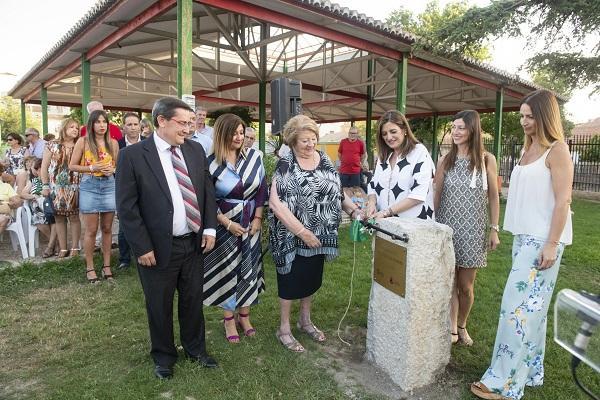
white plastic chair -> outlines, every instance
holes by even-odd
[[[20,206],[16,211],[16,216],[15,221],[8,226],[6,230],[10,233],[13,250],[17,251],[19,246],[20,247],[23,259],[27,259],[29,257],[28,253],[27,244],[25,233],[30,220],[27,213],[26,206]]]
[[[27,221],[24,224],[24,233],[26,241],[28,245],[28,252],[30,257],[35,257],[36,253],[36,250],[39,246],[39,231],[36,225],[31,225],[32,218],[32,214],[31,209],[29,205],[29,200],[25,201],[23,208],[25,208]]]

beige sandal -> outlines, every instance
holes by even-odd
[[[282,333],[277,329],[276,335],[280,343],[287,349],[293,352],[300,353],[304,353],[305,349],[295,338],[291,333]],[[288,338],[288,341],[284,341],[284,338]]]
[[[297,328],[307,334],[315,341],[320,343],[325,342],[326,338],[324,333],[320,330],[311,322],[305,325],[301,325],[299,321],[297,323]]]
[[[488,389],[483,383],[479,382],[475,382],[471,384],[470,389],[473,394],[480,398],[488,400],[510,400],[510,398],[501,395],[493,392]]]
[[[464,327],[457,326],[458,330],[459,339],[461,343],[467,346],[471,346],[473,345],[473,341],[468,332],[466,329],[466,326]]]

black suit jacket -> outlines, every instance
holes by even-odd
[[[119,146],[119,148],[120,150],[126,147],[127,147],[127,145],[125,139],[125,134],[122,138],[117,141]],[[140,135],[140,141],[144,140],[147,138],[145,137]]]
[[[116,171],[116,201],[120,225],[134,253],[138,257],[154,250],[157,266],[168,265],[171,254],[173,231],[173,205],[169,189],[153,136],[148,139],[127,147],[120,151]],[[208,168],[205,152],[200,144],[190,140],[186,140],[180,147],[192,182],[196,193],[202,218],[202,223],[198,237],[197,250],[201,251],[202,230],[206,228],[216,228],[216,206],[214,186]]]

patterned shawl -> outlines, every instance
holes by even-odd
[[[304,226],[308,230],[314,233],[321,242],[322,247],[311,249],[299,238],[289,231],[281,221],[270,211],[269,216],[270,228],[269,241],[270,247],[277,270],[281,274],[289,273],[296,254],[306,257],[322,254],[326,255],[326,260],[330,260],[338,256],[338,229],[341,219],[341,203],[342,195],[340,182],[338,174],[326,154],[319,151],[321,160],[314,171],[305,171],[301,169],[292,151],[278,161],[274,174],[277,192],[280,200],[296,217]]]

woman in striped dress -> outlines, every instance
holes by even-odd
[[[231,343],[238,343],[240,338],[237,332],[234,313],[238,309],[238,319],[245,336],[254,336],[256,332],[252,326],[249,317],[250,307],[258,303],[258,296],[264,289],[264,281],[261,257],[261,230],[264,206],[268,197],[268,192],[262,158],[257,150],[243,148],[245,125],[239,117],[233,114],[222,114],[215,122],[213,152],[208,157],[209,169],[214,181],[218,211],[218,223],[215,248],[206,256],[204,264],[204,304],[218,306],[223,309],[225,333],[226,339]]]

